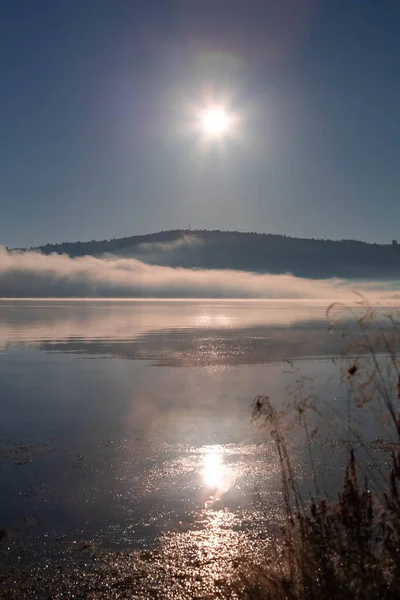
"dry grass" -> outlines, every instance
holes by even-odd
[[[267,396],[256,397],[252,414],[256,420],[267,426],[276,445],[281,469],[284,504],[284,520],[281,536],[275,540],[275,558],[266,557],[254,564],[243,567],[235,587],[239,596],[246,599],[331,600],[392,600],[400,598],[400,377],[397,353],[400,327],[396,315],[387,315],[382,319],[361,298],[362,316],[352,311],[352,321],[340,322],[344,339],[350,332],[354,340],[354,322],[357,329],[357,342],[349,344],[341,358],[343,381],[348,383],[348,433],[354,433],[351,415],[353,410],[366,410],[377,401],[387,422],[392,446],[391,468],[386,472],[380,472],[382,487],[373,493],[369,488],[367,477],[362,481],[362,465],[357,462],[354,450],[350,449],[342,490],[335,502],[320,497],[310,441],[309,410],[318,411],[315,398],[304,393],[304,381],[296,375],[293,406],[304,427],[314,479],[315,499],[307,504],[303,498],[295,475],[282,424],[282,419]],[[339,327],[334,312],[346,308],[333,304],[328,312],[332,327]]]

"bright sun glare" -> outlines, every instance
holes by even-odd
[[[223,464],[221,455],[217,453],[209,453],[204,456],[203,463],[203,480],[205,484],[209,487],[214,488],[219,488],[222,482],[223,474]]]
[[[223,108],[219,107],[211,107],[204,111],[202,115],[201,120],[202,128],[205,134],[211,137],[219,137],[228,132],[230,125],[230,118],[227,112]]]

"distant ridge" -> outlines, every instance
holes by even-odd
[[[29,249],[40,251],[45,254],[57,253],[77,257],[87,255],[100,256],[107,254],[136,258],[150,264],[166,265],[174,267],[242,270],[263,273],[291,273],[298,276],[316,278],[338,277],[364,279],[400,279],[400,247],[395,240],[391,244],[383,245],[351,240],[332,241],[328,240],[294,238],[276,234],[263,234],[213,230],[171,230],[154,233],[101,241],[77,242],[66,242],[59,244],[51,244]]]

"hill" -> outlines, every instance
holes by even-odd
[[[34,249],[46,254],[57,253],[77,257],[87,255],[100,256],[106,254],[137,258],[149,264],[166,265],[175,267],[242,270],[263,273],[291,273],[298,276],[316,278],[340,277],[347,278],[400,279],[400,247],[395,241],[391,244],[382,245],[350,240],[333,241],[327,240],[293,238],[282,235],[199,230],[195,231],[181,230],[174,230],[150,234],[100,241],[49,244]]]

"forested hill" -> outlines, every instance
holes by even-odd
[[[151,234],[101,241],[79,242],[46,245],[35,249],[47,254],[54,253],[65,253],[73,257],[88,255],[100,256],[106,254],[137,258],[150,264],[167,265],[178,267],[216,269],[228,269],[275,273],[291,273],[298,276],[317,278],[337,277],[358,278],[400,278],[400,246],[396,242],[386,245],[381,245],[349,240],[334,241],[326,240],[293,238],[282,235],[198,230],[194,231],[182,230],[174,230]]]

